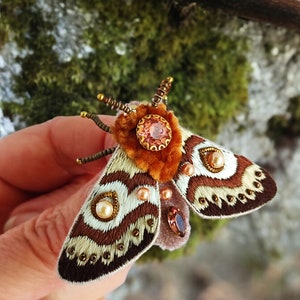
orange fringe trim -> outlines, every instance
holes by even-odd
[[[136,113],[126,114],[122,114],[118,116],[113,126],[111,126],[111,130],[116,140],[125,151],[130,158],[134,160],[138,168],[148,173],[156,180],[160,182],[165,182],[171,180],[177,172],[182,155],[182,149],[181,151],[182,142],[181,129],[180,131],[178,120],[171,111],[167,111],[165,104],[159,104],[157,108],[149,105],[141,104],[136,109]],[[136,127],[139,120],[149,114],[156,114],[161,116],[168,121],[172,130],[172,138],[168,146],[164,149],[160,151],[153,151],[147,150],[141,146],[136,136]]]

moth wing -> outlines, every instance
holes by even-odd
[[[276,185],[274,181],[267,171],[242,156],[235,154],[212,142],[194,134],[185,129],[182,129],[183,139],[183,154],[179,169],[174,179],[176,185],[192,209],[199,215],[204,218],[227,218],[246,214],[259,208],[274,197],[276,193]],[[223,155],[224,161],[224,169],[213,172],[207,168],[206,164],[200,154],[207,149],[219,149]],[[186,174],[183,170],[185,165],[192,166],[193,174]]]
[[[134,163],[125,153],[122,149],[118,147],[109,161],[105,170],[93,188],[77,217],[63,245],[58,264],[58,270],[61,277],[72,282],[85,282],[97,279],[110,274],[125,266],[130,262],[135,260],[152,246],[158,234],[160,219],[159,191],[157,182],[148,175],[136,167]],[[96,211],[97,204],[100,200],[111,202],[115,215],[111,220],[103,220],[98,217]],[[140,188],[146,188],[142,190],[150,193],[147,201],[139,200],[137,194]]]

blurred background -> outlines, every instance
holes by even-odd
[[[300,36],[295,26],[288,26],[250,20],[225,11],[208,8],[200,1],[95,1],[77,0],[73,2],[53,0],[0,0],[0,137],[30,125],[39,123],[60,115],[77,115],[83,110],[100,113],[113,113],[95,101],[97,93],[102,92],[125,102],[132,100],[150,100],[161,80],[170,75],[174,77],[174,84],[167,100],[183,126],[253,160],[270,171],[278,185],[278,193],[271,203],[255,213],[226,222],[200,220],[197,216],[192,218],[193,234],[188,246],[172,254],[153,249],[132,269],[125,284],[108,297],[115,300],[170,300],[189,299],[193,300],[286,299],[300,299],[300,204],[299,200],[300,170]]]

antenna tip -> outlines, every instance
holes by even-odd
[[[81,117],[83,118],[87,117],[88,113],[86,111],[82,111],[80,114]]]
[[[97,97],[98,101],[102,101],[105,97],[104,94],[101,93],[97,95]]]
[[[76,163],[80,165],[84,163],[83,162],[80,158],[77,158],[76,161]]]

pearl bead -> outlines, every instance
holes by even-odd
[[[96,204],[96,208],[95,209],[96,213],[100,219],[108,219],[112,216],[114,211],[113,204],[110,202],[106,200],[101,200]]]
[[[204,166],[211,172],[216,173],[222,171],[225,165],[225,158],[223,153],[220,149],[213,147],[207,147],[199,150],[200,157],[202,161]]]
[[[146,201],[149,200],[150,193],[148,188],[142,187],[143,188],[139,188],[137,191],[137,198],[142,201]]]
[[[188,176],[192,176],[193,175],[195,170],[193,165],[190,163],[186,163],[182,166],[181,171],[182,173]]]
[[[162,188],[160,191],[160,199],[163,200],[169,200],[173,197],[172,196],[173,193],[171,189],[166,187],[167,188]]]
[[[212,168],[217,169],[224,167],[225,161],[223,153],[218,151],[212,151],[208,153],[207,157],[207,161]]]

